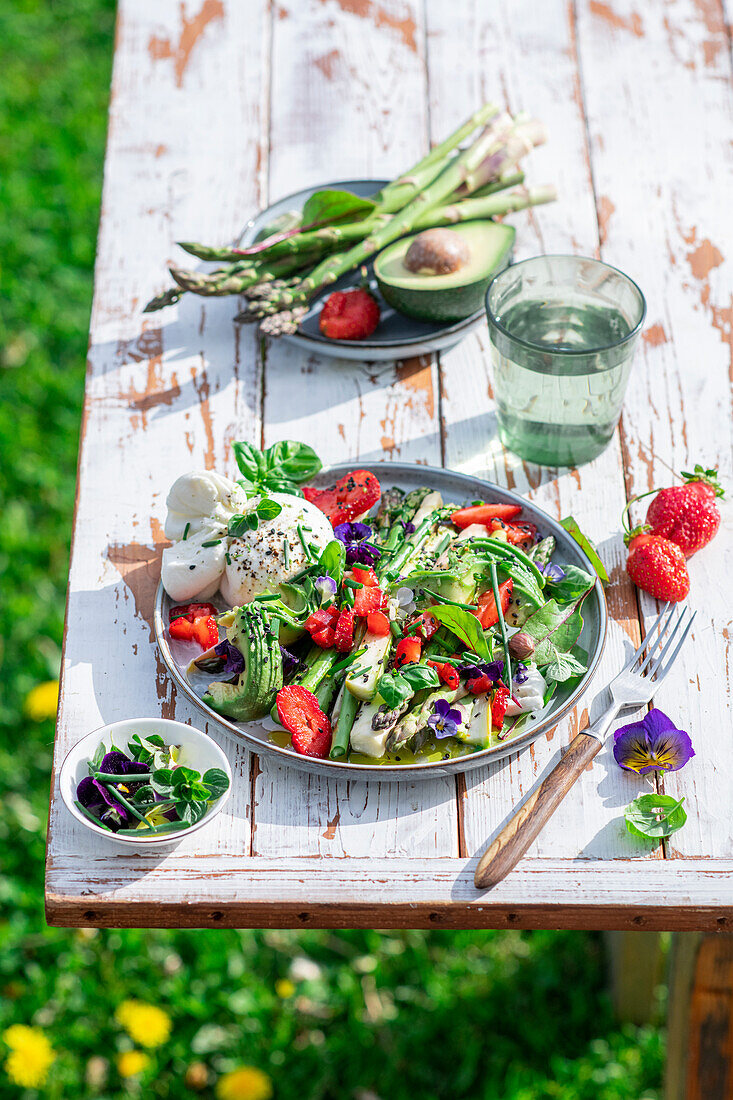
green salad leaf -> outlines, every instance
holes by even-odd
[[[531,615],[522,626],[522,630],[535,639],[535,648],[534,659],[539,667],[552,661],[557,652],[569,653],[579,638],[583,625],[583,621],[580,609],[580,602],[568,604],[560,604],[552,598],[546,604]]]
[[[385,674],[378,683],[378,694],[390,709],[394,709],[408,701],[420,690],[440,687],[440,681],[436,670],[426,665],[418,664],[405,665],[399,672],[394,671]]]
[[[582,662],[571,652],[563,652],[552,646],[553,653],[549,662],[543,669],[542,673],[546,681],[562,683],[576,676],[581,675],[586,671],[586,665]]]
[[[339,540],[335,539],[328,543],[321,554],[318,564],[318,575],[328,575],[336,582],[337,586],[341,584],[344,575],[346,560],[345,544]]]
[[[239,482],[249,497],[270,491],[303,496],[298,485],[313,477],[321,468],[321,462],[312,447],[296,441],[283,440],[262,451],[247,441],[235,441],[232,445],[236,460],[242,477]]]
[[[624,812],[627,828],[632,835],[654,839],[667,837],[684,825],[687,819],[687,814],[683,807],[684,797],[678,800],[668,795],[649,793],[637,797],[625,808]]]
[[[592,542],[581,530],[577,522],[571,515],[560,520],[561,526],[565,529],[584,551],[586,555],[589,559],[601,581],[605,584],[609,583],[609,576]]]
[[[478,619],[473,613],[452,605],[443,604],[430,607],[430,614],[450,631],[473,652],[482,657],[491,658],[489,647]]]
[[[324,222],[342,221],[348,218],[349,221],[360,221],[369,216],[376,208],[376,204],[371,200],[357,196],[345,190],[325,189],[313,193],[304,204],[302,214],[302,225],[307,226],[314,222]]]
[[[549,577],[547,584],[553,598],[559,603],[565,603],[574,602],[589,591],[594,586],[595,578],[585,571],[575,566],[568,565],[562,567],[565,575],[562,580],[554,581]]]

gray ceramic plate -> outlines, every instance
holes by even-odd
[[[283,338],[309,352],[352,360],[367,361],[402,359],[445,349],[454,345],[485,319],[484,309],[457,323],[426,323],[403,316],[386,303],[379,293],[369,264],[370,287],[380,303],[381,317],[379,327],[367,341],[330,340],[319,332],[319,316],[326,294],[315,300],[312,307],[303,320],[297,334]],[[389,181],[382,178],[332,181],[294,193],[278,201],[260,213],[247,224],[238,242],[240,246],[252,243],[262,228],[271,223],[277,216],[293,210],[300,210],[310,195],[323,188],[348,190],[362,197],[371,197]],[[340,279],[328,291],[359,285],[361,278],[358,272],[351,272]]]
[[[254,751],[275,756],[282,762],[308,771],[336,776],[350,774],[359,778],[392,781],[447,775],[472,769],[515,753],[555,726],[559,720],[573,708],[587,689],[596,670],[604,647],[607,628],[606,602],[601,584],[598,580],[583,604],[584,626],[579,642],[589,655],[587,672],[576,688],[561,687],[548,706],[513,740],[457,759],[413,765],[369,765],[307,758],[271,742],[268,730],[258,723],[237,723],[217,714],[204,704],[185,676],[185,669],[195,652],[179,643],[171,643],[167,630],[169,608],[173,605],[160,584],[158,588],[155,610],[155,633],[164,661],[180,689],[206,716],[242,738]],[[459,503],[478,498],[521,504],[524,518],[536,524],[541,536],[553,534],[557,542],[555,558],[559,563],[574,564],[594,574],[593,567],[580,547],[558,523],[531,503],[513,493],[471,476],[414,464],[385,462],[365,464],[379,479],[383,487],[395,485],[407,491],[426,485],[441,492],[445,500]],[[313,483],[327,486],[354,468],[354,463],[332,467],[320,473]]]

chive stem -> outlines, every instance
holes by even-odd
[[[360,657],[367,651],[367,647],[365,646],[349,655],[345,658],[332,665],[329,674],[332,675],[343,670]]]
[[[184,542],[187,538],[190,527],[190,522],[187,522],[185,526],[182,538]]]
[[[477,610],[477,605],[470,605],[451,600],[427,589],[422,588],[425,594],[430,596],[439,603],[458,607],[468,611],[473,611]]]
[[[364,584],[350,578],[344,578],[343,585],[354,590],[363,588]]]
[[[283,542],[283,548],[284,564],[287,569],[289,566],[289,550],[288,539],[284,537]]]
[[[497,574],[496,562],[492,560],[490,564],[492,589],[496,605],[505,661],[505,668],[504,668],[506,684],[505,685],[511,693],[512,686],[511,661],[508,645],[508,640],[504,615],[501,605]]]

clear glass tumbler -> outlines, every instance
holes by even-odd
[[[532,462],[552,466],[575,466],[595,458],[608,444],[619,418],[634,351],[646,312],[646,302],[638,286],[619,270],[591,258],[558,255],[537,257],[514,264],[496,275],[488,287],[486,301],[500,438],[507,449]]]

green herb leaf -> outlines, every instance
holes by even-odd
[[[377,690],[377,694],[391,710],[395,709],[412,698],[414,690],[404,676],[396,672],[388,672],[380,679]]]
[[[202,781],[203,785],[209,790],[211,800],[217,799],[226,792],[229,786],[229,781],[225,772],[221,769],[212,768],[203,774]]]
[[[93,757],[88,764],[89,774],[91,775],[100,770],[100,767],[106,753],[105,745],[101,741],[95,752]]]
[[[569,565],[563,567],[566,576],[561,580],[556,582],[549,579],[547,583],[553,598],[559,603],[574,602],[589,591],[595,583],[595,578],[580,568]]]
[[[319,575],[329,575],[336,583],[338,587],[341,583],[344,575],[346,559],[345,546],[340,540],[334,539],[328,543],[322,552],[318,562]]]
[[[478,619],[475,615],[463,609],[450,605],[437,605],[430,608],[430,614],[441,623],[474,652],[482,657],[490,658],[489,648]]]
[[[575,676],[582,675],[586,670],[586,666],[570,652],[562,652],[553,647],[553,652],[550,662],[541,671],[546,681],[565,682]]]
[[[260,484],[266,469],[262,452],[253,445],[245,441],[234,441],[232,446],[238,467],[244,478],[251,486],[256,487]]]
[[[270,520],[276,518],[282,511],[282,505],[270,498],[264,498],[257,504],[256,513],[260,520]]]
[[[581,530],[577,522],[571,515],[559,521],[561,526],[565,529],[584,551],[589,559],[601,581],[605,584],[609,583],[609,576],[593,544],[590,540]]]
[[[303,443],[290,440],[285,440],[274,444],[264,452],[264,459],[266,463],[267,483],[270,484],[271,477],[287,480],[298,484],[308,480],[317,474],[321,468],[322,464],[313,448]]]
[[[411,664],[404,666],[401,670],[401,675],[415,692],[428,688],[440,687],[440,680],[437,671],[433,668],[426,665],[418,664]]]
[[[371,200],[359,197],[350,192],[343,190],[324,189],[313,193],[304,204],[302,214],[302,225],[307,226],[314,222],[351,221],[360,221],[369,216],[376,208],[376,204]]]
[[[173,789],[173,779],[174,771],[169,768],[161,768],[152,773],[151,785],[158,794],[169,795]]]
[[[180,820],[190,825],[194,824],[201,820],[206,813],[208,808],[208,802],[204,801],[178,801],[175,806],[176,811]]]
[[[625,808],[624,813],[628,831],[633,835],[649,838],[665,838],[683,826],[688,818],[683,806],[684,798],[678,800],[668,795],[650,793],[639,796]]]

